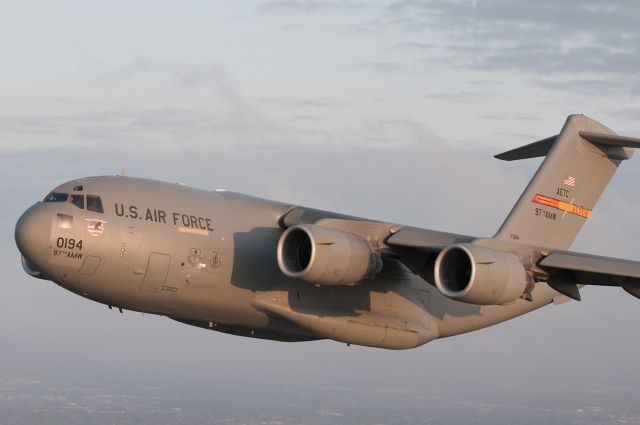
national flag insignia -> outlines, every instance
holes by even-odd
[[[104,230],[105,221],[94,219],[86,219],[88,223],[87,224],[87,228],[89,233],[93,236],[98,236],[102,234]]]
[[[574,187],[576,183],[576,178],[573,176],[567,175],[563,181],[563,184],[567,186]]]

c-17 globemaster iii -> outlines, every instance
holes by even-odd
[[[640,299],[640,262],[609,258],[567,251],[620,163],[630,158],[640,139],[619,136],[603,125],[582,115],[571,115],[558,135],[495,156],[506,161],[545,156],[537,172],[494,237],[474,237],[370,220],[223,191],[203,191],[181,185],[121,176],[88,177],[61,184],[19,218],[14,232],[25,272],[35,277],[49,280],[79,295],[112,307],[166,316],[187,324],[238,335],[282,341],[336,340],[345,343],[392,349],[411,349],[436,339],[484,328],[548,305],[579,298],[582,285],[618,286]]]

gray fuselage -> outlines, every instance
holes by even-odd
[[[416,347],[436,338],[468,332],[512,318],[550,303],[558,294],[545,285],[536,286],[534,301],[518,300],[508,305],[480,306],[462,303],[443,296],[423,274],[417,275],[396,258],[385,257],[383,270],[374,278],[353,286],[329,286],[315,285],[285,276],[278,267],[276,251],[283,230],[281,218],[296,206],[223,191],[202,191],[185,186],[129,177],[114,176],[79,179],[61,185],[43,202],[38,202],[25,212],[16,225],[16,241],[25,261],[25,269],[35,276],[48,279],[77,294],[107,305],[130,310],[163,315],[193,325],[234,334],[285,341],[300,341],[328,338],[342,342],[397,349]],[[323,218],[341,217],[327,212]],[[102,207],[96,206],[96,197]]]

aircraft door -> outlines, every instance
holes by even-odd
[[[140,289],[144,291],[152,291],[154,292],[162,290],[165,283],[166,277],[169,270],[171,257],[167,254],[155,253],[150,253],[149,259],[145,275],[142,283]]]

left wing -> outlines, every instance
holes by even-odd
[[[447,246],[455,243],[470,242],[476,238],[469,236],[458,234],[437,231],[407,226],[396,226],[391,229],[391,234],[385,239],[385,243],[392,247],[409,248],[436,253],[438,253]]]

